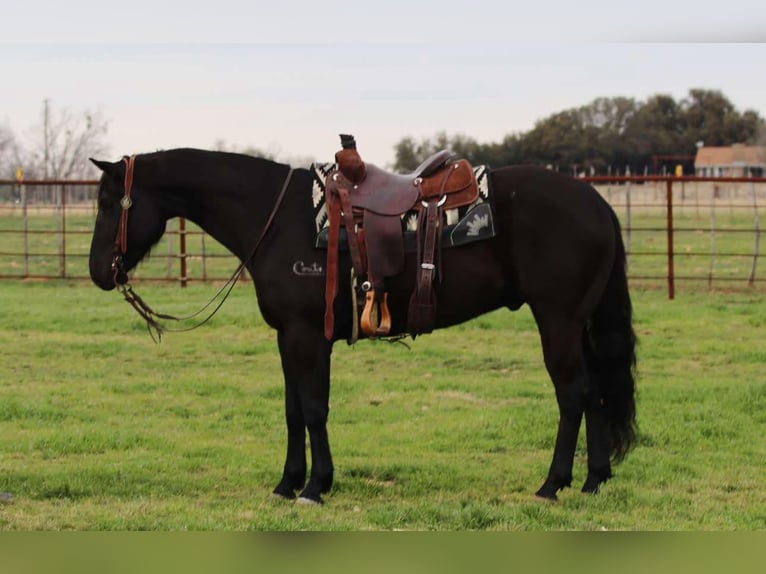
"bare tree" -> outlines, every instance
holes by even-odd
[[[0,125],[0,179],[10,179],[14,177],[17,160],[17,149],[15,137],[13,133],[9,127],[4,125]]]
[[[104,120],[100,113],[87,110],[76,112],[66,108],[54,111],[46,98],[43,104],[42,125],[31,130],[29,151],[21,154],[25,173],[35,177],[61,179],[83,178],[93,175],[93,167],[87,158],[104,155],[108,150],[107,138],[108,122]]]

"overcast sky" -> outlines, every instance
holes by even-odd
[[[659,92],[680,99],[695,87],[721,90],[739,110],[753,109],[766,116],[766,44],[756,42],[766,40],[766,2],[728,1],[726,13],[699,14],[700,2],[644,0],[629,12],[615,4],[590,0],[537,3],[518,12],[518,2],[456,2],[419,3],[389,0],[383,8],[368,8],[381,3],[318,1],[251,2],[220,0],[204,9],[176,0],[109,3],[80,0],[47,3],[33,0],[3,7],[0,58],[0,121],[21,137],[40,121],[43,99],[49,99],[53,109],[98,110],[108,121],[112,156],[185,146],[211,148],[220,139],[238,147],[251,146],[277,152],[282,156],[332,160],[340,132],[355,134],[364,158],[381,166],[393,162],[393,145],[404,136],[429,137],[441,131],[470,136],[482,142],[499,141],[508,133],[525,131],[550,114],[588,103],[597,97],[627,96],[642,99]]]

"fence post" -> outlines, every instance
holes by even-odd
[[[28,221],[27,198],[26,187],[23,182],[23,171],[21,167],[18,167],[16,174],[16,185],[18,186],[18,190],[22,207],[23,228],[24,276],[25,278],[29,276],[29,255],[28,232]]]
[[[206,233],[202,230],[200,230],[201,243],[202,259],[201,258],[202,266],[202,278],[203,282],[207,282],[207,262],[206,243],[205,239]]]
[[[716,255],[716,236],[715,232],[716,228],[716,197],[714,193],[711,197],[709,217],[710,223],[710,266],[708,276],[708,288],[712,288],[714,274]]]
[[[187,264],[186,241],[186,231],[185,218],[180,216],[179,221],[179,246],[180,254],[179,252],[180,262],[180,284],[183,289],[187,286]]]
[[[60,276],[65,279],[66,275],[66,190],[64,184],[59,185],[59,197],[60,195],[59,204],[61,210],[60,221],[59,258]]]
[[[674,300],[674,253],[673,236],[674,232],[673,221],[673,205],[672,180],[668,179],[666,182],[667,219],[667,235],[668,257],[668,296],[670,300]]]
[[[166,233],[167,241],[166,268],[165,274],[165,278],[169,280],[172,279],[173,269],[174,265],[172,260],[174,256],[174,250],[173,243],[174,233]]]
[[[755,285],[756,268],[759,255],[760,231],[760,222],[758,208],[757,196],[755,188],[755,184],[751,181],[750,184],[750,188],[752,196],[754,213],[755,239],[753,257],[751,269],[748,281],[748,285],[751,287]]]

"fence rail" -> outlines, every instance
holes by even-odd
[[[735,289],[766,289],[766,275],[758,273],[762,230],[760,220],[766,213],[766,178],[642,176],[594,176],[581,178],[591,183],[613,207],[621,221],[628,259],[628,275],[632,283],[666,285],[669,298],[674,298],[678,283]],[[0,180],[0,279],[88,279],[87,259],[96,207],[97,180]],[[191,281],[219,281],[227,279],[239,263],[228,251],[190,222],[178,219],[169,222],[165,237],[133,274],[133,281],[168,281],[184,286]]]

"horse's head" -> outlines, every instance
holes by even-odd
[[[95,284],[106,291],[128,281],[127,273],[134,268],[163,235],[167,218],[162,211],[159,197],[147,188],[146,179],[139,171],[138,177],[134,178],[127,160],[112,163],[90,159],[103,172],[98,191],[98,210],[91,245],[89,259],[90,276]]]

